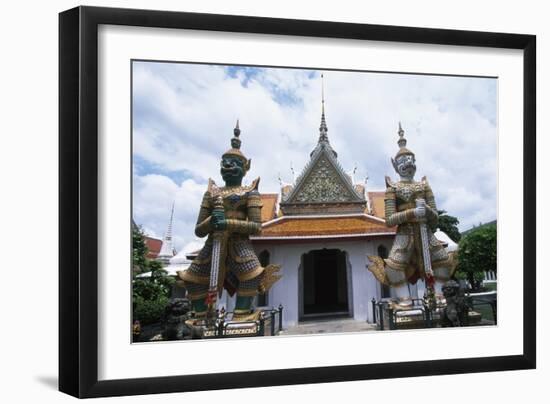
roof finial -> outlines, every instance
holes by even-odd
[[[326,124],[325,113],[325,109],[324,88],[324,74],[321,74],[322,96],[322,113],[321,118],[320,133],[319,142],[327,142],[328,144],[328,134],[327,136],[328,129]]]
[[[322,94],[322,112],[324,115],[324,74],[321,74]]]

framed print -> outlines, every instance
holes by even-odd
[[[535,121],[535,36],[526,35],[175,12],[80,7],[60,13],[60,131],[60,390],[79,398],[523,369],[535,368]]]

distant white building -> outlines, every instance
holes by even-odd
[[[162,245],[160,251],[157,256],[156,259],[165,265],[169,264],[170,260],[175,254],[175,250],[173,245],[172,230],[173,222],[174,206],[173,202],[171,210],[170,217],[167,229],[162,241]]]

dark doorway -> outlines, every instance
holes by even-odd
[[[381,298],[389,298],[391,293],[390,291],[390,287],[388,285],[382,284],[381,285]],[[379,245],[378,250],[378,256],[384,259],[388,258],[388,249],[383,245]]]
[[[302,288],[303,318],[315,318],[329,316],[349,316],[348,287],[348,278],[345,252],[337,249],[324,249],[311,251],[303,255],[303,271]]]
[[[265,250],[260,253],[258,257],[261,265],[264,267],[268,266],[270,262],[270,255],[269,251]],[[267,293],[259,293],[257,296],[256,307],[264,307],[268,305],[268,297]]]

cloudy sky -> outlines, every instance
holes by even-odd
[[[355,172],[355,182],[363,182],[368,175],[368,191],[384,190],[384,175],[396,177],[389,159],[397,152],[397,125],[401,120],[410,149],[416,153],[418,179],[426,174],[435,194],[438,207],[459,218],[461,230],[496,218],[497,170],[496,79],[377,73],[246,67],[177,63],[133,62],[133,213],[135,221],[151,236],[162,237],[166,229],[171,205],[175,201],[174,237],[176,249],[188,251],[200,245],[193,233],[200,202],[210,176],[222,185],[219,169],[220,155],[229,148],[236,120],[240,120],[242,152],[253,161],[251,169],[245,178],[247,183],[257,176],[261,177],[260,192],[278,193],[280,176],[284,182],[293,182],[292,166],[296,175],[300,173],[318,139],[321,108],[321,74],[324,73],[325,103],[329,139],[344,169]]]

